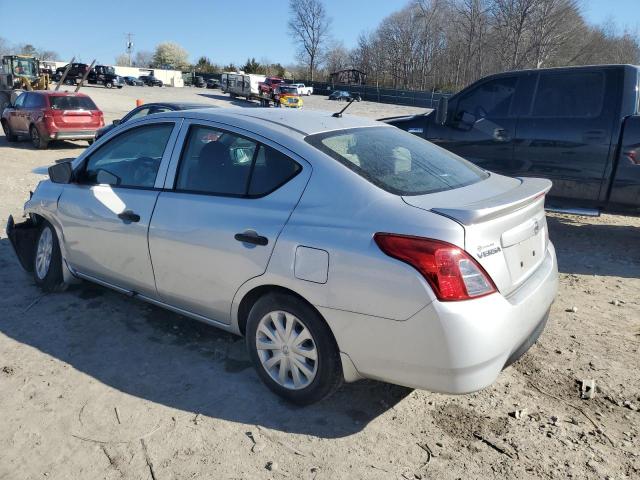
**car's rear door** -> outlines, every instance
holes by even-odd
[[[308,163],[265,139],[249,135],[243,131],[202,121],[185,121],[170,167],[164,189],[159,196],[149,230],[149,245],[159,296],[162,301],[195,314],[229,324],[232,299],[240,286],[248,280],[264,273],[277,238],[300,198],[311,173]]]
[[[519,116],[516,134],[514,158],[521,164],[520,173],[524,175],[548,178],[554,183],[549,195],[561,199],[577,199],[584,205],[598,202],[606,169],[610,164],[612,131],[618,115],[623,77],[622,70],[597,67],[593,69],[572,69],[540,72],[531,106]]]
[[[110,138],[89,154],[75,170],[75,182],[65,187],[58,204],[58,213],[62,228],[67,261],[73,270],[85,276],[128,290],[155,297],[156,290],[147,241],[148,227],[159,192],[163,184],[172,151],[181,121],[158,119],[151,122],[138,123]]]

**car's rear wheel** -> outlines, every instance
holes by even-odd
[[[13,133],[9,124],[6,120],[3,120],[2,123],[3,130],[5,134],[6,138],[8,142],[14,142],[18,140],[17,136]]]
[[[29,132],[30,132],[30,136],[32,144],[35,148],[40,149],[46,149],[48,146],[48,142],[40,133],[35,125],[31,125]]]
[[[300,405],[307,405],[322,400],[336,391],[343,382],[340,355],[330,330],[320,315],[309,304],[294,296],[281,293],[271,293],[259,299],[251,309],[247,323],[246,338],[249,353],[258,374],[266,385],[273,391],[287,400]]]
[[[63,290],[64,284],[62,270],[62,260],[58,240],[53,226],[48,221],[43,221],[40,228],[35,246],[33,270],[34,280],[39,287],[46,292],[53,292]]]

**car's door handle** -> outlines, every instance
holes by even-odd
[[[238,241],[245,243],[247,243],[264,246],[268,245],[268,238],[263,236],[258,235],[255,231],[247,231],[235,234],[234,238]]]
[[[140,215],[137,214],[130,210],[125,210],[117,215],[118,217],[126,223],[129,222],[139,222],[140,220]]]

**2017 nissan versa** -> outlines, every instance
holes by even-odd
[[[530,178],[510,178],[490,173],[428,142],[389,125],[352,116],[336,117],[329,113],[275,110],[212,109],[161,113],[125,123],[106,135],[71,163],[54,164],[24,207],[28,220],[16,225],[11,217],[6,230],[22,264],[45,291],[57,291],[76,278],[89,280],[244,336],[258,374],[269,388],[291,401],[306,405],[334,392],[344,382],[365,377],[438,392],[465,393],[484,388],[533,344],[543,329],[557,289],[557,267],[554,249],[549,240],[543,205],[550,181]]]

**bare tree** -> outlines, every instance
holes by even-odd
[[[299,53],[303,61],[308,67],[309,79],[313,80],[315,72],[322,56],[325,45],[329,37],[330,20],[327,15],[324,6],[320,0],[290,0],[290,19],[288,25],[290,34],[294,41],[299,46]]]
[[[133,66],[146,68],[150,66],[153,62],[153,53],[148,51],[141,50],[136,52],[133,62]]]
[[[457,90],[485,75],[511,69],[538,68],[554,66],[607,63],[640,63],[640,38],[637,32],[619,30],[615,24],[608,22],[598,26],[588,25],[580,10],[583,0],[414,0],[409,4],[382,20],[374,31],[360,35],[357,45],[349,54],[350,64],[368,74],[368,81],[376,85],[403,88]]]

